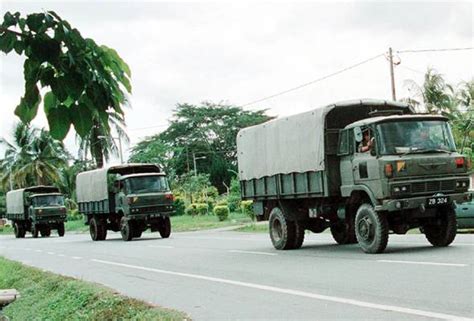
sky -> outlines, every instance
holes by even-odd
[[[409,79],[421,85],[424,73],[429,66],[443,74],[446,80],[454,85],[473,78],[473,51],[459,51],[416,53],[396,53],[402,50],[473,47],[473,3],[456,1],[442,2],[382,2],[354,1],[334,2],[247,2],[243,1],[207,2],[75,1],[0,1],[0,14],[18,11],[23,14],[53,10],[79,30],[83,36],[115,49],[131,67],[133,92],[130,98],[132,107],[126,110],[126,120],[131,143],[125,147],[125,158],[129,152],[129,148],[145,137],[163,131],[178,103],[198,104],[203,101],[222,102],[253,110],[267,109],[269,115],[280,116],[294,114],[342,100],[364,98],[391,99],[389,64],[383,55],[363,65],[298,90],[252,105],[248,103],[317,79],[364,60],[387,52],[389,47],[393,48],[396,61],[401,63],[394,68],[397,99],[413,95],[406,84]],[[17,119],[13,112],[24,91],[23,68],[24,58],[13,53],[6,55],[0,52],[0,137],[8,138]],[[73,130],[64,141],[71,153],[76,154],[75,135]],[[41,111],[32,124],[39,127],[48,127],[44,115]],[[5,150],[0,146],[0,158]]]

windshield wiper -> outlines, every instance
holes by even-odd
[[[450,151],[442,149],[414,149],[414,150],[410,147],[409,151],[406,152],[401,155],[413,154],[432,153],[439,153],[439,152],[451,154],[453,152],[451,151]]]

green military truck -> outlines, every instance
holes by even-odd
[[[254,200],[254,212],[260,220],[268,219],[272,243],[276,249],[292,249],[301,247],[306,229],[319,234],[329,227],[336,242],[340,244],[358,243],[365,253],[379,253],[385,250],[390,232],[403,235],[410,229],[419,228],[433,246],[447,246],[455,239],[456,229],[455,202],[461,203],[469,200],[471,196],[468,192],[470,164],[466,158],[457,153],[448,121],[445,117],[414,113],[410,106],[405,103],[365,99],[338,103],[293,116],[281,118],[241,130],[237,138],[239,174],[243,200]]]
[[[37,238],[39,234],[43,237],[50,237],[52,229],[55,229],[60,237],[63,237],[65,233],[65,223],[67,216],[67,212],[64,203],[64,196],[60,193],[58,188],[51,186],[35,186],[9,191],[6,195],[7,210],[5,217],[13,222],[15,238],[24,238],[27,232],[31,232],[33,237]]]
[[[79,173],[76,180],[77,189],[76,189],[79,212],[84,215],[86,225],[89,225],[90,234],[93,241],[106,240],[107,230],[120,231],[124,241],[129,241],[135,238],[139,238],[146,229],[151,228],[151,232],[158,231],[163,238],[169,238],[171,231],[171,225],[169,217],[174,211],[173,196],[170,190],[166,176],[157,165],[149,164],[126,164]]]

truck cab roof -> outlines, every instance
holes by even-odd
[[[162,172],[163,173],[146,173],[130,174],[121,176],[116,180],[124,180],[128,178],[135,177],[141,177],[158,176],[166,176],[166,174]]]
[[[59,193],[37,193],[39,194],[35,194],[31,195],[31,197],[35,197],[50,196],[63,196],[63,194]]]
[[[345,127],[346,130],[351,128],[369,126],[369,125],[384,122],[394,121],[415,120],[440,120],[445,121],[449,120],[445,117],[440,115],[418,114],[413,114],[409,115],[400,115],[380,116],[363,119],[350,124]]]

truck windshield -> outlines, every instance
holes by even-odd
[[[34,197],[32,201],[34,206],[38,207],[57,206],[64,206],[64,197],[61,195],[46,195],[42,196],[38,196]]]
[[[164,192],[169,191],[168,183],[166,177],[160,176],[142,176],[129,178],[127,180],[128,189],[129,193],[143,193]]]
[[[447,122],[438,120],[410,120],[408,121],[390,122],[378,124],[377,129],[380,139],[380,152],[382,155],[397,154],[420,153],[441,152],[452,152],[456,150],[451,131]]]

